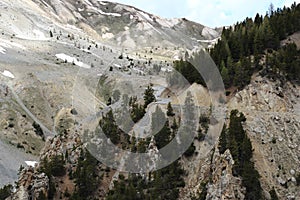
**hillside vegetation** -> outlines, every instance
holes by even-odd
[[[221,39],[218,42],[210,51],[211,56],[220,70],[224,83],[227,88],[234,86],[241,88],[249,84],[251,77],[254,72],[258,71],[264,67],[269,72],[275,74],[281,74],[289,80],[295,81],[299,83],[300,71],[300,53],[294,44],[288,44],[285,46],[280,46],[280,41],[288,38],[288,36],[300,31],[300,5],[295,3],[289,8],[277,9],[275,12],[270,5],[270,11],[264,16],[257,14],[255,18],[246,18],[245,20],[227,28],[223,28]]]

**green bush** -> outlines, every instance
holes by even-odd
[[[272,190],[270,190],[270,193],[269,191],[271,198],[271,200],[279,200],[279,199],[275,190],[273,186]]]
[[[12,189],[12,185],[5,185],[4,187],[0,188],[0,199],[3,200],[10,196]]]
[[[296,180],[297,186],[300,186],[300,174],[299,172],[296,176]]]
[[[196,146],[195,148],[194,143],[192,143],[189,148],[185,151],[184,156],[189,157],[193,156],[195,152]]]

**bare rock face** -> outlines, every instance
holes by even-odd
[[[31,199],[35,200],[42,195],[44,195],[47,199],[47,192],[49,188],[49,180],[45,173],[35,173],[33,168],[28,168],[30,169],[23,170],[18,181],[18,188],[17,190],[12,196],[9,200],[26,200]]]
[[[219,154],[218,150],[216,150],[216,151],[213,158],[212,166],[211,171],[212,169],[212,181],[207,187],[207,193],[208,193],[206,198],[211,199],[222,199],[226,200],[233,199],[239,199],[243,200],[244,198],[244,194],[245,190],[242,186],[241,188],[242,181],[241,179],[232,175],[232,169],[234,162],[229,150],[225,150],[224,154]]]
[[[174,41],[190,48],[200,43],[206,46],[205,42],[214,40],[220,36],[219,31],[185,19],[165,19],[130,6],[107,1],[107,2],[83,0],[76,1],[70,0],[63,1],[53,0],[46,0],[41,3],[39,1],[35,1],[40,7],[43,10],[57,20],[63,23],[78,24],[81,28],[102,40],[111,42],[115,44],[129,48],[136,48],[154,45],[173,46]]]
[[[297,185],[296,177],[300,172],[300,164],[299,149],[300,137],[299,86],[293,84],[288,82],[276,81],[265,78],[254,74],[251,84],[244,89],[236,93],[227,103],[228,113],[233,109],[237,109],[245,114],[247,119],[243,126],[251,141],[253,148],[253,160],[256,168],[261,176],[260,180],[263,190],[263,194],[267,200],[271,198],[269,192],[273,186],[280,200],[281,199],[296,199],[299,195],[299,188]],[[198,159],[199,156],[194,156],[188,160],[183,159],[183,165],[188,174],[185,179],[186,185],[181,191],[181,195],[180,199],[189,199],[200,194],[205,189],[207,193],[206,199],[244,199],[245,189],[242,185],[242,180],[238,177],[232,176],[232,167],[234,162],[228,149],[220,156],[217,146],[205,159]],[[203,183],[207,184],[203,189]]]
[[[66,159],[66,170],[72,170],[72,166],[77,164],[80,155],[81,143],[79,136],[75,133],[74,126],[74,122],[70,119],[72,114],[70,109],[62,109],[56,117],[57,119],[56,129],[58,130],[58,134],[52,138],[48,138],[43,149],[42,150],[40,156],[40,160],[42,161],[46,159],[48,160],[52,158],[57,155],[70,155]],[[40,172],[41,165],[40,164],[34,168],[30,167],[23,170],[17,183],[17,188],[9,200],[26,200],[31,199],[36,200],[42,194],[46,199],[48,194],[49,188],[49,177],[44,173]],[[74,188],[72,186],[74,183],[67,176],[57,179],[53,179],[57,185],[60,185],[57,195],[61,195],[67,188],[71,193]],[[71,130],[74,134],[69,134]],[[66,185],[71,185],[71,187],[67,187]]]
[[[226,150],[223,155],[219,153],[218,148],[216,148],[204,159],[197,159],[197,154],[193,159],[193,161],[183,161],[185,162],[189,162],[194,164],[189,164],[183,163],[184,167],[188,174],[185,179],[186,185],[181,191],[181,195],[179,199],[191,199],[191,197],[196,197],[206,189],[206,199],[213,199],[217,200],[221,199],[225,200],[230,199],[244,199],[245,190],[242,186],[242,180],[238,177],[234,177],[232,174],[232,169],[234,162],[229,150]]]
[[[255,162],[255,166],[261,176],[261,182],[265,193],[268,193],[274,185],[274,187],[280,199],[293,199],[292,197],[299,196],[299,189],[296,185],[295,176],[300,173],[300,159],[299,155],[300,145],[300,127],[299,123],[300,119],[299,104],[300,101],[299,94],[300,87],[291,83],[278,80],[274,81],[262,77],[258,75],[253,77],[251,84],[247,86],[244,90],[237,92],[235,96],[229,101],[228,106],[229,110],[236,108],[245,114],[247,120],[244,126],[251,140],[254,151],[253,158]]]

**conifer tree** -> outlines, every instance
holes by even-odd
[[[175,115],[175,114],[172,107],[171,102],[169,102],[167,106],[167,116],[171,117]]]

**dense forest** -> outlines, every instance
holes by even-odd
[[[233,86],[241,88],[250,83],[249,82],[253,73],[260,70],[264,67],[266,67],[269,73],[273,73],[278,74],[280,71],[288,80],[295,81],[299,81],[300,71],[300,53],[294,44],[289,44],[285,46],[280,45],[280,41],[287,39],[289,35],[300,31],[300,5],[295,3],[289,8],[278,9],[274,12],[273,7],[271,4],[269,11],[264,17],[258,14],[254,19],[250,18],[246,18],[243,22],[238,23],[228,28],[224,27],[221,38],[215,46],[210,50],[210,54],[220,71],[226,88]]]
[[[290,8],[286,8],[274,10],[272,4],[268,13],[264,16],[257,14],[255,18],[247,18],[243,21],[237,23],[233,26],[223,28],[221,37],[212,49],[208,50],[211,57],[217,65],[223,79],[225,88],[235,87],[241,89],[245,86],[250,83],[251,77],[255,72],[261,71],[262,75],[266,75],[278,78],[285,78],[299,84],[300,70],[300,52],[294,43],[289,43],[285,45],[281,44],[281,41],[288,38],[293,34],[300,31],[300,4],[294,3]],[[188,83],[198,83],[206,86],[200,74],[186,57],[185,60],[175,61],[174,68],[187,79]],[[176,77],[169,81],[170,85],[175,85]]]
[[[115,182],[115,188],[109,192],[107,198],[109,200],[117,199],[122,200],[146,200],[150,199],[165,200],[171,200],[179,198],[179,188],[184,187],[185,184],[183,179],[184,171],[181,166],[178,160],[170,165],[164,168],[154,172],[150,173],[146,178],[136,174],[130,174],[128,179],[120,178],[120,180]]]

